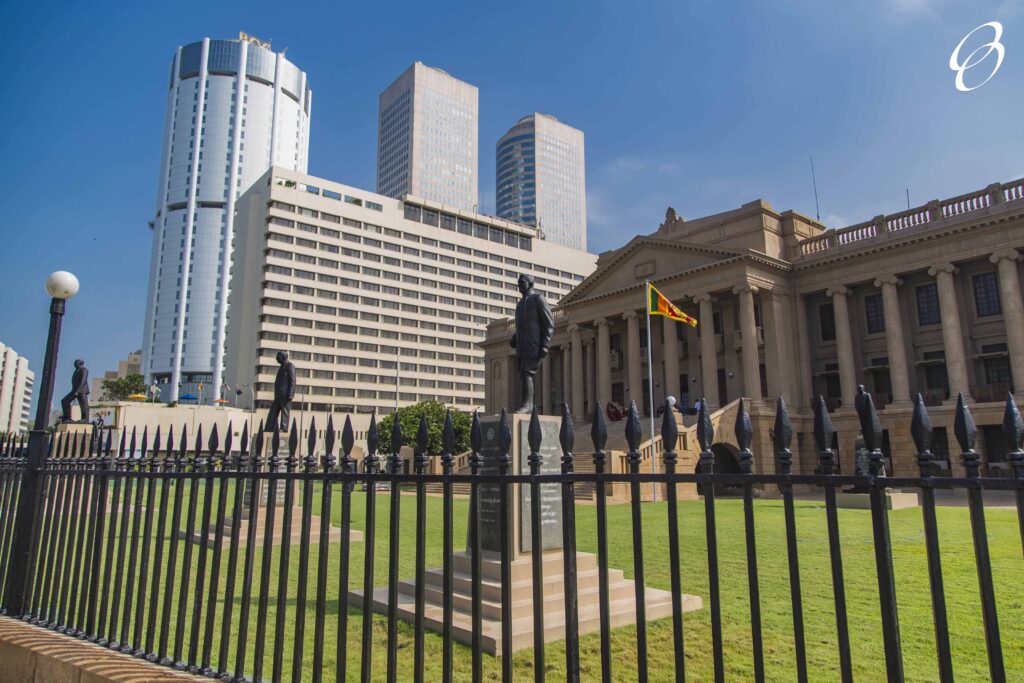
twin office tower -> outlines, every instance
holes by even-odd
[[[177,48],[171,67],[152,248],[141,365],[147,381],[159,384],[164,401],[198,393],[200,400],[220,397],[237,199],[271,167],[307,172],[312,92],[305,73],[268,45],[241,35],[238,40],[207,39]],[[416,62],[380,96],[378,192],[398,199],[408,194],[466,211],[478,212],[478,90],[440,71]],[[586,244],[583,133],[540,113],[521,119],[498,144],[497,212],[500,217],[533,226],[550,241],[583,250]]]
[[[417,61],[380,95],[377,179],[377,193],[397,198],[409,194],[468,211],[478,212],[478,88]],[[576,249],[586,250],[586,212],[583,132],[545,114],[535,113],[521,118],[496,144],[496,216],[537,228],[546,240]]]

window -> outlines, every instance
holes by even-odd
[[[978,317],[984,317],[998,315],[1002,313],[996,274],[991,272],[974,275],[972,280],[977,313]]]
[[[992,358],[984,360],[984,368],[986,383],[990,385],[1004,384],[1009,385],[1012,381],[1009,358],[1004,357],[1000,358]]]
[[[836,335],[834,313],[834,307],[832,303],[827,303],[819,306],[819,320],[821,336],[821,341],[835,341]]]
[[[941,324],[941,316],[936,284],[932,283],[915,288],[918,318],[918,322],[920,326]]]
[[[870,334],[881,333],[885,331],[884,307],[881,294],[874,294],[866,296],[864,301],[867,325],[867,332]]]

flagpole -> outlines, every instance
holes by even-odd
[[[655,429],[653,366],[652,356],[653,340],[651,333],[651,319],[650,312],[651,286],[649,281],[645,281],[645,291],[646,299],[645,304],[647,339],[648,378],[649,392],[649,411],[651,442],[651,455],[652,459],[651,470],[652,474],[657,474],[657,460],[654,445]],[[652,501],[657,501],[657,484],[655,481],[652,492]]]

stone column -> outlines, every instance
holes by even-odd
[[[1020,392],[1024,391],[1024,303],[1022,299],[1021,285],[1016,263],[1023,256],[1014,249],[1007,249],[992,253],[990,261],[997,264],[998,270],[1000,295],[1006,332],[1014,390]]]
[[[910,404],[909,374],[903,328],[903,321],[900,309],[897,286],[903,283],[894,275],[890,274],[876,279],[873,285],[881,288],[884,310],[888,359],[893,397],[893,404],[904,406]]]
[[[849,317],[847,298],[849,289],[841,284],[826,291],[827,296],[832,297],[833,305],[842,401],[842,408],[854,410],[854,399],[856,392],[856,384],[855,363]]]
[[[540,396],[544,414],[554,414],[552,402],[552,369],[553,365],[550,352],[542,361],[539,374],[541,378]]]
[[[571,388],[570,395],[571,411],[574,416],[584,416],[584,386],[583,375],[584,371],[582,337],[582,331],[578,325],[573,324],[568,327],[571,337]]]
[[[970,397],[966,357],[964,348],[958,300],[955,286],[954,275],[957,269],[949,262],[932,266],[927,273],[936,278],[939,300],[946,365],[950,391],[950,402],[955,401],[958,393],[963,393],[966,399]]]
[[[631,311],[622,315],[627,323],[627,341],[626,345],[627,363],[627,389],[625,399],[627,409],[630,401],[636,401],[638,410],[642,413],[643,407],[643,399],[642,388],[643,378],[640,346],[639,319],[637,311]]]
[[[586,357],[587,371],[587,411],[589,415],[594,412],[594,406],[597,402],[597,340],[592,337],[587,342],[585,347],[587,351]]]
[[[561,401],[567,405],[572,405],[569,401],[569,389],[572,385],[572,363],[571,356],[568,344],[562,344],[559,355],[559,359],[562,369],[562,386]],[[552,415],[560,415],[562,408],[559,403],[558,410]]]
[[[711,409],[719,406],[717,367],[717,354],[715,340],[713,317],[713,300],[708,292],[694,297],[694,302],[699,305],[699,311],[698,322],[700,327],[701,365],[701,371],[703,390],[703,397]]]
[[[662,318],[664,376],[664,393],[666,397],[670,395],[680,400],[679,373],[679,354],[677,334],[677,326],[685,324],[666,318]]]
[[[611,355],[609,325],[607,319],[602,317],[595,320],[597,331],[597,401],[600,405],[606,405],[612,398],[612,387],[610,361]]]
[[[796,312],[797,346],[797,358],[798,366],[797,370],[798,384],[794,393],[793,402],[803,408],[808,408],[815,395],[811,370],[812,364],[810,349],[811,343],[807,318],[807,305],[806,298],[798,293],[793,301]]]
[[[733,293],[738,295],[739,299],[740,326],[742,347],[741,347],[744,389],[743,394],[753,401],[761,401],[762,397],[760,378],[759,346],[758,346],[756,321],[753,296],[758,289],[748,283],[744,283],[733,288]]]

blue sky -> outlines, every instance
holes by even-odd
[[[841,3],[795,0],[725,4],[709,0],[629,2],[234,3],[14,2],[0,1],[0,163],[0,274],[0,340],[27,356],[38,375],[41,371],[48,302],[41,283],[53,269],[73,269],[83,284],[66,317],[56,395],[64,393],[73,357],[84,357],[94,374],[116,366],[116,360],[140,345],[151,232],[146,227],[154,212],[167,74],[175,47],[207,36],[233,38],[242,30],[268,41],[308,73],[314,91],[309,172],[370,190],[374,187],[377,94],[415,59],[442,68],[480,88],[480,190],[483,209],[493,211],[494,143],[519,117],[534,110],[553,114],[586,133],[590,250],[617,248],[636,233],[654,231],[670,204],[687,218],[729,209],[757,198],[813,215],[815,208],[808,158],[815,158],[822,219],[835,228],[906,208],[905,188],[913,205],[1024,176],[1024,0],[863,0]],[[970,29],[995,19],[1004,24],[1005,61],[991,81],[969,94],[956,91],[949,53]],[[987,74],[991,61],[968,74]],[[986,42],[978,32],[971,47]]]

